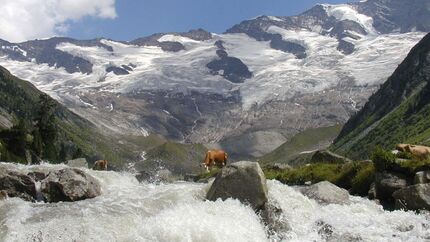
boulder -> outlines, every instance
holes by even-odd
[[[230,198],[237,199],[244,203],[248,204],[255,210],[259,210],[263,208],[268,199],[267,197],[268,191],[265,176],[260,166],[257,162],[241,161],[226,166],[217,175],[206,196],[207,199],[214,201],[220,198],[223,200]]]
[[[395,206],[397,209],[416,210],[430,210],[430,183],[425,184],[419,184],[407,187],[399,190],[393,193],[393,196],[396,200]]]
[[[300,188],[300,192],[306,196],[317,201],[318,203],[323,204],[349,204],[349,194],[347,190],[340,188],[333,184],[327,181],[323,181],[316,184],[309,186]]]
[[[32,178],[24,173],[22,173],[18,170],[14,170],[0,169],[0,190],[2,190],[6,193],[8,197],[18,197],[24,200],[29,201],[34,201],[36,197],[36,189],[35,184]]]
[[[49,202],[72,201],[77,201],[90,198],[93,198],[101,194],[100,185],[96,179],[82,171],[78,169],[74,168],[66,168],[62,169],[49,172],[48,176],[41,182],[41,193],[45,201]]]
[[[392,194],[396,191],[404,188],[410,185],[410,183],[405,175],[404,175],[400,173],[389,172],[385,172],[379,173],[379,172],[375,174],[375,184],[376,196],[382,203],[386,202],[390,202],[389,203],[393,201]]]
[[[417,172],[414,177],[414,184],[423,184],[430,183],[430,171],[419,171],[421,172]]]
[[[77,158],[79,159],[75,159],[66,161],[66,165],[67,165],[74,168],[88,168],[88,163],[86,159],[84,158]]]
[[[346,163],[351,162],[351,160],[347,158],[327,150],[320,150],[316,152],[315,153],[311,159],[311,163]]]

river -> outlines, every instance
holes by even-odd
[[[68,202],[52,204],[26,202],[17,198],[0,201],[0,241],[15,241],[19,242],[30,241],[89,241],[202,241],[206,242],[215,241],[259,241],[278,241],[280,237],[287,241],[339,241],[347,238],[351,241],[408,241],[413,242],[430,241],[430,217],[428,213],[420,214],[402,211],[386,211],[372,201],[358,197],[351,197],[351,205],[329,205],[323,206],[304,196],[293,188],[274,181],[268,181],[269,195],[269,202],[276,203],[283,209],[283,218],[288,220],[291,230],[283,231],[279,234],[270,233],[252,209],[236,200],[230,199],[226,201],[205,201],[204,196],[210,185],[204,184],[182,182],[163,184],[140,183],[129,173],[109,172],[86,170],[102,184],[102,195],[96,198],[72,203]],[[321,223],[330,225],[330,237],[320,233]],[[27,169],[24,165],[18,169]]]

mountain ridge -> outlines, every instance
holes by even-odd
[[[212,144],[226,149],[231,153],[231,139],[236,139],[239,154],[251,153],[255,156],[264,155],[306,129],[331,126],[343,123],[361,107],[382,81],[388,77],[413,45],[421,39],[424,33],[415,31],[429,28],[426,22],[414,29],[414,23],[395,31],[394,27],[384,35],[375,31],[388,23],[371,25],[372,18],[364,14],[366,4],[379,4],[386,7],[371,16],[384,16],[395,24],[398,15],[404,16],[410,7],[397,0],[389,1],[378,0],[351,4],[329,5],[319,5],[297,16],[287,17],[264,16],[238,24],[223,34],[214,34],[200,29],[184,33],[168,33],[156,34],[129,42],[102,39],[62,42],[60,38],[35,42],[35,49],[31,50],[31,41],[24,46],[5,42],[0,42],[0,63],[22,78],[27,79],[75,112],[89,120],[107,132],[127,134],[160,134],[176,142]],[[413,5],[427,9],[427,1],[414,1]],[[425,10],[417,19],[429,14]]]

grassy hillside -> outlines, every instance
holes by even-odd
[[[287,163],[291,165],[303,164],[309,159],[313,150],[324,148],[328,146],[331,142],[339,133],[342,127],[340,124],[335,126],[318,128],[314,129],[310,129],[300,133],[295,136],[290,140],[285,143],[270,153],[260,158],[259,161],[260,164]]]
[[[379,145],[387,149],[393,149],[396,143],[408,143],[425,144],[430,145],[430,60],[429,56],[430,50],[430,33],[411,50],[407,57],[399,66],[394,73],[369,100],[363,108],[347,122],[331,149],[338,153],[342,154],[355,159],[369,158],[374,146]]]
[[[207,151],[207,150],[203,145],[199,144],[183,144],[171,142],[167,142],[150,150],[145,154],[145,160],[137,163],[136,166],[137,170],[148,170],[153,171],[159,169],[167,169],[175,174],[179,174],[183,175],[187,173],[198,173],[202,170],[199,165],[202,163]]]

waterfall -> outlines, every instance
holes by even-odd
[[[36,200],[37,202],[41,202],[44,201],[44,198],[41,192],[41,183],[40,181],[36,181],[35,184],[36,196]]]

